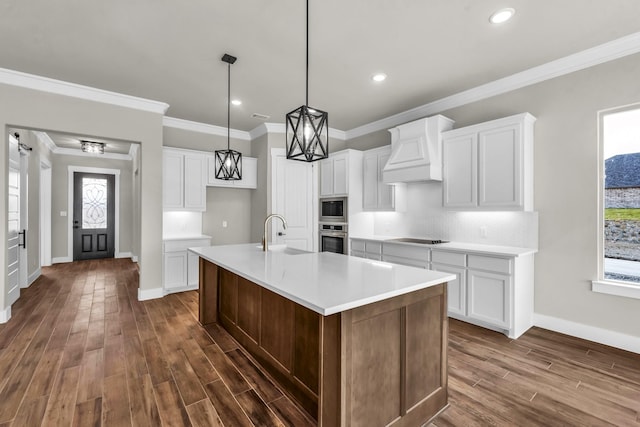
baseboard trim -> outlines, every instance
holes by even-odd
[[[640,354],[640,340],[638,337],[609,330],[582,324],[563,319],[535,313],[534,316],[534,325],[546,329],[587,340],[610,346]]]
[[[73,259],[69,257],[53,257],[51,261],[52,264],[64,263],[73,262]]]
[[[11,316],[11,306],[9,306],[2,310],[0,310],[0,324],[2,323],[6,323],[10,320]]]
[[[132,262],[138,263],[138,256],[134,255],[131,256]]]
[[[141,301],[156,299],[161,298],[164,296],[164,288],[142,289],[138,288],[138,300]]]
[[[133,256],[131,252],[119,252],[115,254],[115,258],[133,258]]]
[[[41,268],[39,267],[30,275],[28,277],[27,288],[41,276]]]

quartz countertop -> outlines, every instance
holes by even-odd
[[[210,239],[211,239],[211,236],[200,234],[197,234],[193,235],[169,235],[163,236],[163,241],[168,241],[189,240]]]
[[[451,274],[410,267],[327,252],[313,253],[280,246],[271,247],[265,254],[258,243],[190,248],[189,251],[213,263],[320,314],[326,316],[454,280],[456,276]]]
[[[480,254],[498,256],[504,256],[515,257],[528,255],[536,253],[538,250],[533,248],[493,245],[459,242],[452,241],[447,243],[431,244],[427,244],[406,242],[398,242],[392,240],[399,237],[389,236],[377,236],[350,236],[350,239],[354,239],[376,241],[395,244],[425,247],[432,249],[452,251],[460,251],[468,253]]]

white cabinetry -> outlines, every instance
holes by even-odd
[[[510,210],[533,210],[533,126],[536,118],[527,113],[449,131],[443,133],[443,203],[444,207],[463,209]]]
[[[183,210],[202,211],[206,210],[206,195],[205,176],[206,160],[204,154],[190,150],[184,150],[165,148],[163,151],[163,208],[166,210]]]
[[[428,269],[429,268],[430,250],[428,247],[394,243],[384,242],[382,246],[382,260],[388,262],[404,265]]]
[[[329,158],[320,161],[320,197],[347,196],[349,189],[349,151],[347,150],[330,154]]]
[[[404,188],[404,184],[392,185],[383,183],[383,169],[391,154],[391,145],[386,146],[366,151],[363,154],[363,211],[385,211],[404,210],[404,199],[403,194]]]
[[[210,246],[210,237],[204,236],[199,238],[175,239],[165,240],[163,243],[163,285],[165,294],[167,293],[178,292],[197,288],[199,283],[199,260],[197,255],[188,252],[189,247]]]
[[[382,260],[382,242],[373,240],[357,239],[351,239],[351,255],[355,256],[379,261]]]
[[[516,257],[500,257],[432,249],[432,269],[457,274],[457,281],[449,282],[448,293],[448,316],[503,332],[511,338],[516,338],[530,328],[533,324],[533,254]]]
[[[229,180],[217,179],[215,176],[215,156],[207,156],[207,179],[206,184],[207,186],[239,188],[256,189],[257,187],[257,158],[242,156],[242,180]]]

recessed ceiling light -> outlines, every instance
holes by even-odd
[[[238,99],[233,99],[232,101],[231,99],[231,104],[235,105],[233,106],[238,106],[242,104],[242,101]]]
[[[489,17],[489,21],[493,24],[499,24],[507,21],[512,18],[516,11],[512,8],[505,8],[499,10],[495,12]]]
[[[377,82],[381,82],[385,80],[386,80],[387,76],[385,73],[376,73],[371,77],[373,81]]]

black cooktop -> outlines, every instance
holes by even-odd
[[[435,244],[448,243],[448,241],[437,239],[429,239],[407,238],[396,238],[394,239],[390,239],[387,241],[396,242],[410,243],[423,244],[430,245]]]

